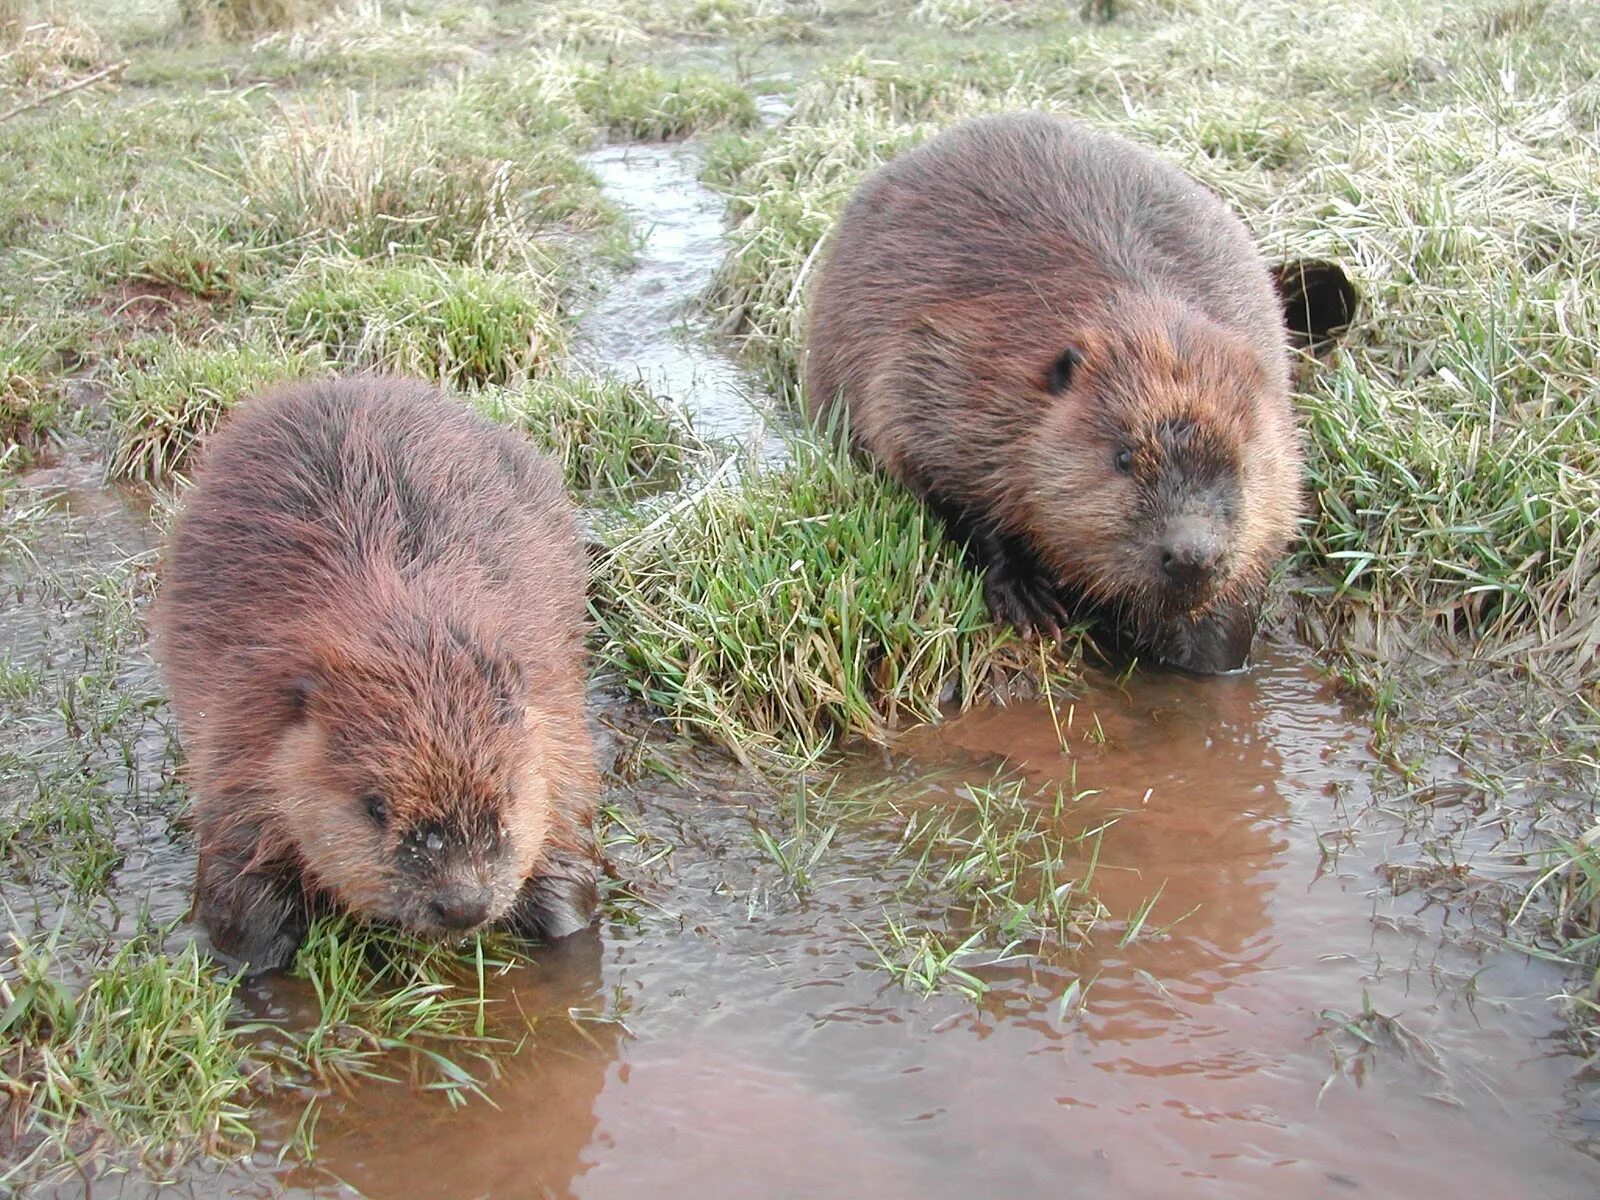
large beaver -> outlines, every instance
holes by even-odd
[[[1281,301],[1243,225],[1216,197],[1135,145],[1050,115],[1028,113],[978,119],[955,127],[873,173],[856,192],[835,232],[811,292],[805,372],[813,413],[844,405],[854,439],[937,511],[986,576],[986,597],[995,618],[1053,633],[1073,615],[1091,611],[1122,639],[1188,670],[1217,671],[1240,667],[1247,657],[1263,586],[1295,527],[1300,501],[1301,454],[1288,387],[1288,349]]]
[[[289,962],[313,913],[335,906],[425,935],[456,935],[493,921],[527,935],[563,936],[589,925],[596,901],[592,808],[597,778],[584,710],[584,562],[572,511],[556,469],[522,441],[417,382],[370,376],[288,387],[243,405],[213,434],[170,540],[153,618],[155,645],[186,743],[200,846],[196,910],[218,949],[265,970]]]

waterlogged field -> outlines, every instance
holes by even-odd
[[[1600,579],[1600,11],[1580,0],[1032,3],[1028,0],[696,0],[311,6],[293,0],[0,4],[0,1087],[0,1194],[423,1196],[1076,1195],[1593,1197],[1600,1179],[1600,830],[1595,813]],[[594,714],[605,751],[606,912],[597,935],[549,949],[493,938],[434,948],[337,920],[317,926],[290,973],[239,983],[214,966],[185,917],[194,865],[177,737],[142,629],[161,542],[195,447],[231,403],[270,382],[371,366],[432,377],[552,451],[584,505],[594,561]],[[1297,372],[1311,465],[1311,510],[1249,674],[1205,681],[1106,666],[1074,639],[1048,651],[988,625],[976,579],[920,507],[795,421],[805,281],[817,245],[863,172],[965,115],[1022,107],[1070,112],[1144,141],[1230,199],[1272,258],[1334,258],[1362,291],[1354,326]]]

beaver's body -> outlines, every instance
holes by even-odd
[[[987,573],[987,596],[996,618],[1048,630],[1088,610],[1161,659],[1198,670],[1228,669],[1244,662],[1263,585],[1294,529],[1300,498],[1301,456],[1288,389],[1287,346],[1280,300],[1242,223],[1216,197],[1140,148],[1059,118],[1033,113],[968,121],[882,168],[861,184],[834,233],[811,292],[805,387],[814,413],[843,404],[856,442],[934,507]]]
[[[334,906],[424,934],[454,934],[494,921],[531,935],[560,936],[588,926],[595,904],[594,763],[584,708],[584,564],[571,509],[556,469],[524,442],[420,384],[392,378],[363,377],[289,387],[241,406],[212,436],[170,541],[153,621],[157,649],[186,746],[200,847],[197,911],[219,949],[264,969],[289,962],[314,911]]]

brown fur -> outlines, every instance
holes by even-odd
[[[426,385],[394,378],[361,377],[285,388],[241,406],[210,439],[167,550],[153,621],[155,644],[184,738],[201,848],[196,910],[220,950],[266,969],[289,961],[312,914],[333,906],[425,934],[455,933],[492,920],[529,934],[558,936],[588,925],[595,905],[594,756],[584,712],[584,563],[572,511],[556,469],[518,437],[472,414]]]
[[[1021,627],[1052,629],[1087,609],[1159,657],[1199,670],[1227,669],[1243,662],[1264,582],[1293,532],[1300,502],[1301,453],[1290,400],[1282,303],[1244,227],[1225,205],[1186,176],[1130,143],[1042,113],[983,118],[957,126],[879,170],[861,184],[834,233],[811,291],[805,374],[813,414],[844,406],[855,441],[938,510],[987,575],[990,609]],[[1200,582],[1175,589],[1161,562],[1179,528],[1196,531],[1218,555]],[[1069,347],[1079,361],[1058,366]]]

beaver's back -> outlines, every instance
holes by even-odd
[[[878,170],[858,188],[833,234],[811,294],[806,363],[808,398],[814,411],[830,404],[841,387],[852,404],[888,357],[901,352],[900,337],[952,303],[984,302],[1011,327],[1033,323],[1048,337],[1047,320],[1058,315],[1090,321],[1129,294],[1158,295],[1178,302],[1239,333],[1270,359],[1285,353],[1281,314],[1267,271],[1241,222],[1220,200],[1175,168],[1131,143],[1044,113],[1024,113],[978,119],[956,126]]]
[[[330,610],[344,609],[333,624],[359,614],[371,580],[381,578],[435,597],[440,610],[471,614],[535,660],[578,663],[583,623],[583,570],[578,539],[558,471],[520,438],[412,381],[372,376],[292,385],[248,403],[231,415],[205,446],[195,484],[172,534],[153,624],[181,719],[222,699],[210,693],[240,683],[229,661],[290,650],[304,631],[327,625]]]

